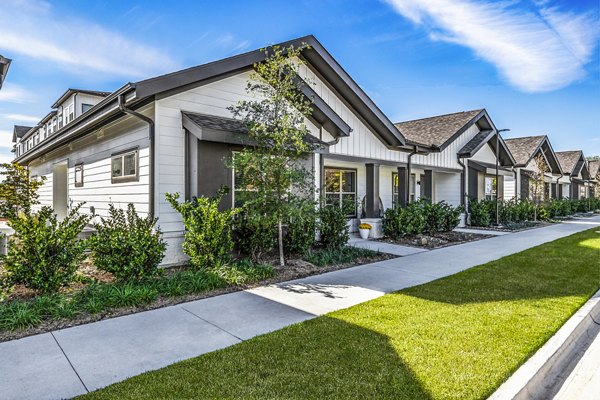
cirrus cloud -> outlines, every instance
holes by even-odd
[[[464,0],[386,0],[398,13],[416,24],[426,27],[432,40],[446,41],[470,48],[482,59],[494,65],[501,75],[511,85],[524,92],[545,92],[562,88],[586,76],[585,65],[591,61],[599,36],[598,22],[592,13],[577,13],[568,11],[549,5],[548,1],[533,4],[534,10],[522,7],[519,1],[508,1],[497,2]]]

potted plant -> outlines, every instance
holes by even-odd
[[[361,223],[359,226],[359,232],[362,239],[368,239],[370,231],[372,227],[370,224],[366,223]]]

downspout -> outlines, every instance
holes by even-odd
[[[119,109],[125,113],[133,116],[147,123],[149,127],[149,132],[148,136],[150,144],[149,155],[149,214],[151,218],[154,218],[154,202],[155,198],[154,191],[155,184],[154,180],[155,174],[154,156],[155,148],[155,124],[153,119],[126,107],[124,96],[122,93],[118,98]]]
[[[561,186],[560,181],[564,176],[565,175],[561,172],[559,177],[557,178],[556,189],[556,198],[560,200],[561,198],[559,198],[559,190],[560,188],[561,196],[562,197],[562,188],[559,186]]]
[[[467,174],[467,170],[466,165],[462,160],[457,153],[457,160],[458,164],[462,167],[463,171],[463,177],[461,181],[462,200],[464,208],[465,214],[465,224],[468,220],[469,209],[468,204],[467,185],[466,183],[468,179]]]
[[[410,202],[410,182],[411,182],[412,156],[418,153],[418,146],[414,145],[416,146],[413,146],[413,151],[412,151],[408,154],[407,161],[407,179],[405,193],[405,203],[407,206]]]

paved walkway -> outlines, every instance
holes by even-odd
[[[385,293],[428,282],[510,254],[596,226],[600,226],[600,216],[592,219],[570,221],[565,223],[435,250],[287,282],[262,287],[70,328],[0,344],[0,399],[52,399],[70,397],[90,391],[147,371],[160,368],[181,360],[226,347],[252,337],[335,310],[351,306],[381,296]]]
[[[351,233],[348,243],[349,246],[359,248],[400,256],[405,256],[429,251],[426,249],[420,248],[389,243],[379,241],[371,239],[372,240],[363,239],[356,235]]]

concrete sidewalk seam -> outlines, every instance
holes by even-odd
[[[64,356],[71,367],[75,374],[86,391],[88,393],[90,392],[86,385],[77,371],[71,361],[58,341],[54,334],[54,332],[50,332],[51,335]]]
[[[205,319],[196,314],[189,310],[184,307],[180,308],[197,318],[209,324],[239,340],[243,341],[245,340],[228,331],[212,322]]]

